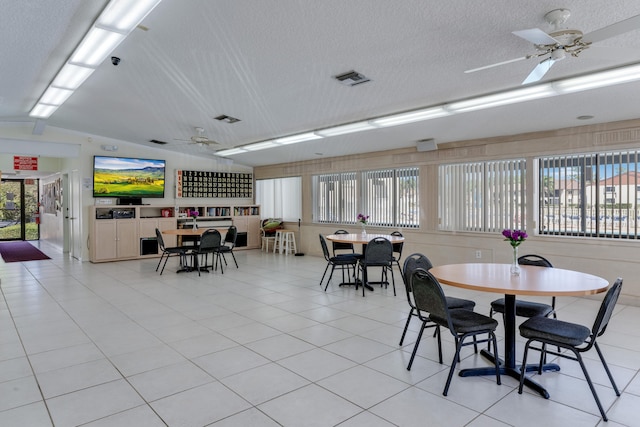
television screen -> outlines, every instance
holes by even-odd
[[[165,160],[99,156],[94,156],[93,183],[93,197],[144,198],[163,198],[165,183]]]

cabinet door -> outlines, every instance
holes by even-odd
[[[94,252],[94,261],[114,259],[117,257],[117,249],[116,220],[96,220],[94,224],[94,232],[92,244]]]
[[[117,220],[116,235],[117,233],[117,254],[118,258],[131,258],[140,256],[140,245],[137,230],[137,221],[133,220]]]
[[[175,217],[170,218],[164,218],[158,219],[158,227],[161,232],[165,230],[173,230],[177,229],[177,222]],[[166,247],[173,247],[177,246],[177,236],[173,235],[163,234],[163,240]]]
[[[139,224],[139,230],[140,238],[156,238],[155,229],[158,228],[159,219],[140,219]]]
[[[260,247],[261,243],[261,232],[260,234],[261,219],[258,217],[248,217],[247,220],[247,226],[248,224],[247,231],[248,235],[247,236],[247,245],[250,249],[251,247],[256,248]]]
[[[233,225],[236,226],[238,232],[248,232],[248,221],[247,217],[241,216],[236,216],[234,217],[233,218]]]

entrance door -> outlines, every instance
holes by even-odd
[[[36,220],[36,215],[38,212],[38,179],[21,180],[17,179],[2,179],[0,186],[0,240],[39,240],[39,225]]]
[[[70,255],[78,260],[82,260],[82,238],[81,207],[80,190],[81,188],[79,172],[78,170],[72,170],[69,175],[69,198],[70,242]]]

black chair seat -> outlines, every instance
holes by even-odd
[[[524,338],[540,340],[544,342],[557,342],[572,346],[577,346],[584,343],[591,333],[590,329],[582,325],[567,322],[546,317],[533,317],[520,324],[520,333]]]
[[[473,311],[474,307],[476,305],[474,301],[455,297],[446,296],[447,307],[452,310],[457,309],[461,309]]]
[[[455,309],[449,311],[450,317],[454,331],[458,334],[469,334],[467,333],[489,330],[495,330],[499,323],[495,320],[479,313],[464,309]],[[432,321],[444,327],[448,327],[447,319],[438,316],[430,313],[429,317]]]
[[[516,316],[523,317],[532,317],[541,316],[545,317],[554,311],[553,307],[548,304],[541,303],[523,300],[516,300]],[[503,313],[505,312],[505,298],[501,298],[491,302],[491,307],[494,312]]]

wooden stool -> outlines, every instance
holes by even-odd
[[[281,254],[283,249],[286,256],[290,253],[296,253],[297,251],[295,237],[295,232],[291,231],[284,230],[282,234],[280,252]]]

